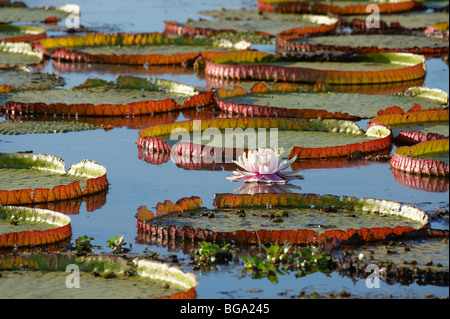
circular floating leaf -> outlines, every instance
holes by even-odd
[[[192,273],[185,273],[179,267],[166,264],[162,262],[130,256],[97,255],[79,256],[59,253],[57,254],[28,254],[2,255],[0,258],[3,274],[0,292],[3,296],[28,296],[32,298],[79,298],[81,293],[82,298],[105,298],[109,299],[122,298],[148,298],[191,299],[196,297],[197,277]],[[66,270],[75,265],[78,267],[81,285],[78,289],[67,289],[66,285],[59,285],[54,282],[65,281],[67,274]],[[27,282],[33,283],[33,287],[19,285],[18,281],[23,281],[23,276],[27,277]],[[24,268],[28,270],[18,278],[18,271]],[[34,295],[38,289],[39,295]],[[96,274],[100,276],[92,276]]]
[[[243,9],[233,9],[227,10],[223,9],[221,10],[215,10],[199,12],[199,14],[208,16],[211,20],[189,21],[183,24],[175,22],[165,22],[165,32],[168,33],[198,35],[196,34],[209,35],[214,35],[226,32],[242,33],[254,31],[268,37],[272,37],[285,30],[297,28],[305,33],[319,33],[331,31],[336,28],[338,20],[335,18],[331,18],[326,16],[306,15],[290,15],[267,12],[267,13]]]
[[[32,134],[45,134],[62,132],[63,133],[69,132],[73,132],[98,129],[100,127],[90,124],[86,123],[82,123],[70,121],[59,122],[55,121],[32,121],[27,122],[17,121],[2,121],[0,124],[0,135],[9,135]]]
[[[291,37],[284,39],[281,35],[277,36],[277,44],[276,49],[277,53],[282,54],[295,55],[296,52],[314,52],[323,50],[330,51],[338,51],[356,53],[404,52],[422,54],[428,57],[433,56],[439,57],[449,52],[449,47],[448,40],[428,37],[424,36],[375,34],[370,35],[358,34],[346,35],[319,36],[306,38],[294,39]]]
[[[32,44],[35,49],[47,56],[50,56],[47,50],[53,50],[51,56],[54,60],[72,62],[102,63],[111,64],[140,65],[180,65],[187,60],[201,58],[209,58],[215,54],[229,49],[220,47],[216,45],[211,41],[204,40],[187,37],[172,37],[159,33],[151,33],[129,34],[124,33],[104,34],[97,33],[93,34],[89,33],[84,36],[75,36],[56,38],[49,38],[41,40]]]
[[[102,191],[108,188],[108,182],[106,178],[106,169],[102,166],[90,160],[84,160],[71,166],[67,172],[65,170],[65,164],[63,160],[55,156],[39,154],[19,153],[0,153],[0,168],[2,175],[0,182],[0,205],[14,205],[29,204],[58,201],[76,198]]]
[[[7,67],[21,66],[26,65],[32,65],[37,64],[41,62],[43,58],[43,54],[38,52],[33,51],[32,47],[29,44],[20,42],[16,43],[0,42],[0,69]]]
[[[339,62],[294,62],[286,60],[277,55],[252,51],[245,52],[233,52],[217,54],[210,61],[206,61],[205,74],[219,78],[243,80],[259,80],[293,82],[307,82],[311,83],[322,82],[329,84],[367,84],[409,81],[425,77],[425,60],[423,56],[404,53],[393,53],[367,54],[358,56],[354,62],[343,63]]]
[[[50,20],[53,21],[58,21],[67,18],[71,13],[66,10],[64,6],[63,7],[35,8],[29,8],[25,6],[4,6],[0,11],[0,23],[4,23],[6,24],[14,22],[45,22]]]
[[[325,0],[258,0],[258,8],[260,11],[264,11],[286,13],[301,13],[324,14],[332,13],[336,15],[344,15],[367,14],[366,7],[374,2],[366,0],[349,1],[343,0],[334,1],[331,3]],[[402,0],[398,1],[392,0],[386,0],[384,1],[378,1],[376,3],[380,13],[389,13],[409,11],[413,9],[416,1],[408,0]]]
[[[39,245],[55,243],[70,237],[72,233],[71,228],[71,219],[65,215],[57,212],[43,209],[22,207],[6,206],[0,205],[0,248]]]
[[[27,42],[39,40],[47,37],[45,30],[41,28],[30,26],[18,26],[0,25],[0,42]]]
[[[158,79],[154,81],[142,78],[119,76],[114,84],[98,79],[88,80],[78,87],[71,89],[48,90],[33,92],[19,92],[9,95],[2,111],[12,114],[49,114],[79,116],[126,116],[143,115],[174,111],[205,106],[212,103],[212,92],[198,92],[191,86],[172,81]],[[44,103],[35,101],[46,101]]]
[[[25,67],[18,67],[16,68],[10,68],[0,69],[0,93],[8,93],[12,91],[16,91],[34,89],[47,89],[65,85],[65,80],[58,75],[60,74],[52,73],[44,73],[32,71]],[[0,105],[4,105],[7,100],[5,94],[0,97]]]
[[[197,198],[185,198],[174,204],[169,201],[157,204],[156,213],[151,212],[144,206],[140,207],[136,215],[138,229],[165,239],[192,241],[200,241],[223,242],[239,244],[265,244],[270,243],[313,244],[333,240],[346,244],[380,241],[386,238],[431,237],[436,235],[427,230],[428,220],[428,214],[415,207],[390,201],[366,198],[342,197],[327,195],[305,194],[260,194],[250,195],[216,194],[214,201],[215,210],[209,211],[201,208],[201,201]],[[395,226],[399,219],[408,219],[413,221],[414,226],[376,227],[369,228],[359,225],[357,229],[352,229],[343,224],[341,229],[333,229],[331,224],[337,221],[333,218],[342,219],[344,224],[355,215],[361,216],[364,214],[376,218],[384,216],[386,220],[390,218],[396,219]],[[294,230],[286,225],[291,218],[305,218],[302,223],[294,222],[293,228],[303,225],[312,228],[324,228],[324,232],[305,228]],[[311,215],[304,216],[308,214],[316,214],[321,215],[315,224],[310,222]],[[189,225],[189,220],[194,220],[195,225],[201,225],[196,228]],[[266,220],[251,223],[246,218]],[[241,225],[242,229],[233,229],[235,224]],[[227,230],[220,228],[224,225],[229,225]],[[218,232],[210,227],[219,227]],[[208,228],[203,226],[208,223]],[[239,209],[233,211],[228,209]]]
[[[444,139],[434,140],[420,143],[410,147],[406,146],[400,147],[395,150],[395,153],[392,157],[390,163],[393,168],[409,173],[430,175],[443,176],[449,176],[449,165],[448,161],[449,143],[449,139]]]
[[[138,145],[143,145],[143,140],[152,137],[165,136],[168,143],[173,138],[178,139],[181,133],[185,139],[185,132],[191,138],[189,133],[194,132],[197,137],[189,142],[182,140],[172,147],[171,151],[179,155],[184,155],[190,157],[203,157],[214,161],[236,159],[240,153],[245,152],[247,148],[257,148],[256,142],[264,141],[266,145],[258,145],[258,147],[279,146],[283,146],[285,151],[290,153],[288,157],[291,158],[296,155],[298,159],[313,158],[323,158],[347,156],[355,152],[368,153],[377,151],[390,147],[392,136],[390,129],[384,126],[375,124],[369,126],[365,135],[361,128],[351,121],[337,120],[332,120],[284,118],[271,119],[263,118],[240,118],[232,119],[223,118],[199,121],[188,121],[150,127],[139,131]],[[262,133],[257,133],[255,129],[263,129]],[[307,138],[311,144],[305,145]],[[202,132],[206,132],[205,136],[201,136]],[[226,130],[224,135],[221,130]],[[211,133],[214,137],[211,141]],[[248,141],[246,146],[246,136]]]
[[[269,90],[264,84],[258,84],[251,88],[250,92],[237,87],[232,91],[218,90],[216,94],[215,103],[223,112],[247,116],[268,117],[290,117],[313,118],[329,118],[355,120],[374,117],[380,109],[384,109],[388,106],[397,106],[406,111],[416,104],[421,104],[424,109],[439,107],[445,102],[430,96],[411,96],[404,94],[384,95],[351,94],[345,93],[323,92],[312,90],[304,90],[288,85],[283,84]]]

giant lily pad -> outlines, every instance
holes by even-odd
[[[0,205],[0,248],[48,244],[54,243],[70,237],[72,233],[70,224],[71,219],[65,215],[54,211],[35,208],[4,206]]]
[[[71,121],[32,121],[34,122],[28,121],[28,122],[8,120],[0,122],[0,135],[10,135],[33,134],[45,134],[62,132],[63,133],[70,132],[74,132],[98,129],[100,127],[87,123],[82,123]]]
[[[81,256],[58,253],[60,254],[35,254],[5,255],[1,256],[2,283],[0,294],[7,298],[16,298],[18,294],[23,297],[36,298],[90,298],[94,299],[137,298],[160,298],[191,299],[196,297],[197,277],[192,273],[185,273],[179,267],[170,265],[159,261],[144,259],[133,256],[95,255]],[[74,265],[79,271],[79,289],[67,289],[68,275],[67,270],[74,271]],[[27,278],[26,282],[31,283],[29,287],[22,282],[23,278]],[[19,274],[19,270],[27,269]],[[71,284],[76,284],[74,280]],[[18,284],[19,280],[22,284]]]
[[[41,28],[30,26],[16,26],[0,25],[0,42],[27,42],[39,40],[47,37],[45,30]]]
[[[200,57],[208,58],[219,52],[228,50],[230,49],[220,47],[209,41],[188,37],[172,37],[159,33],[152,33],[130,34],[123,33],[105,34],[98,33],[94,34],[89,33],[84,36],[75,36],[56,38],[48,38],[33,43],[34,49],[45,54],[49,55],[48,51],[53,50],[51,57],[56,60],[62,61],[135,65],[168,65],[181,64],[186,60]]]
[[[419,55],[400,53],[367,54],[358,56],[354,62],[343,63],[339,62],[303,62],[286,60],[277,55],[251,51],[245,52],[231,52],[218,54],[212,57],[210,61],[206,61],[205,74],[219,78],[245,80],[259,80],[293,82],[324,82],[330,84],[366,84],[396,82],[409,81],[423,78],[425,74],[424,57]]]
[[[24,91],[11,94],[2,109],[8,113],[25,114],[39,113],[76,116],[127,116],[151,114],[204,106],[212,103],[212,92],[199,93],[191,86],[172,81],[156,79],[156,80],[126,76],[118,77],[115,83],[109,83],[105,81],[96,79],[90,79],[78,87],[71,89],[45,90],[33,92]]]
[[[209,20],[201,19],[198,21],[189,21],[183,24],[175,22],[165,22],[165,32],[177,34],[192,34],[214,35],[226,32],[243,33],[255,31],[268,37],[272,37],[285,30],[296,28],[303,30],[304,33],[319,33],[331,31],[336,28],[338,20],[335,18],[331,18],[326,16],[310,15],[281,14],[268,12],[264,13],[256,11],[241,9],[233,9],[227,10],[224,9],[220,10],[215,10],[199,12],[200,15],[208,16]]]
[[[202,207],[202,201],[199,197],[184,198],[175,203],[168,201],[157,204],[155,214],[144,206],[139,207],[136,217],[139,230],[147,232],[154,236],[175,240],[196,241],[226,242],[238,244],[278,243],[305,244],[313,244],[333,240],[348,244],[383,240],[389,235],[391,239],[414,237],[432,237],[436,235],[427,230],[428,214],[415,207],[391,201],[366,198],[342,197],[328,195],[279,193],[281,194],[257,194],[251,195],[217,194],[214,199],[214,210],[208,210]],[[395,219],[391,227],[371,227],[372,223],[378,226],[380,221],[367,222],[371,218],[378,219],[384,215],[383,222],[391,218]],[[359,215],[360,219],[367,218],[362,224],[350,226],[349,215]],[[405,226],[398,226],[402,219],[409,220]],[[289,219],[304,218],[290,224]],[[341,220],[343,224],[339,227],[333,223]]]
[[[370,35],[360,34],[355,34],[351,35],[340,35],[320,36],[296,39],[284,39],[281,35],[277,36],[277,45],[276,49],[278,54],[295,54],[297,52],[313,52],[322,50],[339,51],[357,53],[399,52],[406,52],[418,54],[422,54],[426,56],[435,56],[439,57],[449,52],[449,47],[448,40],[423,36],[375,34]]]
[[[177,122],[172,124],[155,126],[140,130],[137,144],[155,151],[166,152],[170,151],[182,155],[203,158],[217,162],[230,160],[249,149],[254,149],[260,147],[284,147],[285,155],[289,152],[289,158],[295,156],[299,159],[312,158],[323,158],[347,156],[355,152],[368,153],[378,151],[390,147],[392,136],[390,129],[382,125],[373,124],[369,126],[366,133],[357,125],[351,121],[335,120],[285,118],[270,119],[263,118],[222,118],[210,120]],[[158,136],[165,139],[154,143],[153,139]],[[173,145],[178,139],[182,134],[182,140]],[[187,135],[190,140],[186,141]]]
[[[52,21],[56,21],[64,19],[68,17],[72,12],[65,11],[67,7],[63,6],[59,7],[41,8],[33,8],[14,6],[5,6],[0,11],[0,23],[23,22],[43,22],[51,20]]]
[[[64,79],[57,74],[53,73],[44,73],[32,71],[25,67],[19,67],[15,68],[10,68],[0,69],[0,93],[7,93],[14,91],[33,89],[43,89],[54,88],[58,86],[63,86],[65,83]],[[4,105],[7,96],[3,95],[0,98],[0,105]]]
[[[390,95],[375,95],[326,92],[314,92],[314,90],[302,90],[297,87],[282,84],[277,87],[270,89],[262,83],[251,88],[249,92],[243,88],[235,87],[231,92],[224,90],[217,90],[215,101],[216,105],[224,112],[247,116],[278,117],[326,118],[347,119],[370,118],[375,116],[380,109],[384,109],[388,106],[397,106],[406,111],[416,104],[421,104],[424,110],[439,107],[447,102],[447,94],[441,91],[439,97],[425,94],[431,90],[424,88],[412,88],[400,94]],[[425,93],[412,96],[407,93],[412,91]],[[437,95],[438,91],[434,91]]]
[[[20,42],[16,43],[0,42],[0,68],[19,66],[28,65],[32,65],[37,64],[41,62],[43,58],[43,54],[38,52],[33,51],[32,47],[29,44]]]
[[[58,201],[81,197],[85,195],[92,194],[102,191],[108,188],[108,182],[106,176],[106,169],[95,162],[88,160],[84,160],[71,166],[67,172],[65,170],[65,162],[60,158],[52,155],[21,153],[0,153],[0,167],[2,178],[0,181],[0,205],[16,205]]]
[[[448,158],[449,150],[449,138],[445,139],[441,139],[424,142],[411,146],[405,146],[397,148],[390,161],[391,167],[408,173],[441,176],[449,176],[449,156]]]
[[[332,13],[338,15],[343,15],[366,14],[366,7],[374,2],[363,0],[352,1],[344,0],[329,2],[325,0],[258,0],[258,8],[260,11],[264,11],[286,13],[302,13],[325,14]],[[377,1],[377,5],[381,13],[386,14],[397,12],[409,11],[414,8],[415,2],[411,0],[403,0],[399,1],[391,0],[386,0],[384,1]]]

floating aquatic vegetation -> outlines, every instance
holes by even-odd
[[[153,151],[169,152],[166,143],[171,149],[172,154],[182,155],[199,159],[204,158],[211,162],[221,162],[235,159],[250,148],[273,146],[274,141],[271,141],[270,128],[277,131],[276,140],[278,147],[282,147],[286,152],[290,152],[288,157],[291,158],[295,156],[299,159],[320,158],[347,156],[357,151],[363,154],[379,151],[390,147],[392,140],[392,134],[390,129],[384,125],[371,123],[367,129],[366,133],[357,125],[350,121],[334,120],[283,118],[219,118],[215,119],[179,122],[165,125],[159,125],[140,130],[137,144],[146,147],[145,140],[149,138],[164,137],[164,144],[158,140],[151,144]],[[266,145],[261,145],[250,147],[245,144],[245,136],[250,133],[256,133],[255,129],[262,129],[265,136]],[[181,133],[185,135],[191,133],[199,135],[194,141],[191,137],[190,141],[182,140],[173,145],[172,134],[176,134],[175,141]],[[207,135],[208,143],[202,139],[201,133],[210,128],[217,134],[221,133],[219,137],[210,140],[211,136]],[[221,134],[224,129],[228,129],[228,134]],[[304,147],[300,147],[299,139],[300,137]],[[269,136],[267,140],[267,130],[269,130]],[[243,143],[235,142],[235,138]],[[326,141],[327,146],[323,146]],[[230,136],[234,138],[230,140]]]
[[[242,9],[233,9],[227,10],[224,9],[220,10],[215,10],[199,12],[199,14],[209,16],[210,20],[201,19],[197,21],[190,20],[185,23],[181,23],[170,21],[165,21],[165,32],[171,34],[206,35],[210,36],[225,33],[236,33],[240,35],[245,39],[252,40],[251,38],[245,37],[245,33],[254,32],[263,36],[270,38],[285,30],[296,28],[307,34],[327,32],[335,29],[338,23],[338,19],[326,16],[314,15],[286,15],[275,13],[261,13],[257,11]]]
[[[0,25],[0,42],[27,42],[39,40],[47,37],[45,29],[37,27],[31,26],[20,26]]]
[[[43,54],[39,52],[34,51],[31,46],[27,43],[19,42],[15,43],[5,42],[0,42],[0,69],[18,66],[34,65],[40,63],[43,59]]]
[[[0,23],[25,22],[56,22],[67,18],[72,12],[68,6],[34,8],[21,5],[12,5],[10,6],[3,6],[0,12]]]
[[[2,107],[2,111],[11,114],[48,114],[76,116],[132,116],[174,111],[205,106],[212,103],[212,92],[198,92],[191,86],[172,81],[159,79],[154,80],[136,77],[119,76],[114,84],[98,79],[90,79],[78,87],[72,89],[50,90],[31,92],[19,92],[8,97],[8,102]]]
[[[51,155],[24,153],[0,153],[0,169],[2,172],[2,178],[0,181],[0,205],[12,205],[33,204],[47,202],[59,201],[76,198],[95,193],[100,192],[108,188],[108,182],[106,176],[106,169],[95,162],[88,160],[81,161],[71,166],[67,172],[65,170],[65,164],[62,159]]]
[[[71,219],[65,215],[57,212],[43,209],[23,207],[7,206],[0,205],[0,248],[50,244],[55,243],[70,237],[72,233],[71,226]]]
[[[280,193],[282,194],[255,194],[247,195],[225,194],[216,194],[214,201],[215,209],[211,210],[201,207],[202,203],[198,197],[184,198],[174,204],[168,201],[158,204],[155,213],[148,210],[145,206],[140,206],[136,215],[138,229],[157,237],[172,240],[197,241],[206,241],[218,243],[253,244],[281,243],[300,244],[315,244],[323,242],[335,241],[345,244],[360,244],[366,242],[377,242],[385,239],[426,238],[448,236],[448,233],[428,229],[428,215],[423,211],[412,206],[386,200],[380,200],[368,198],[340,197],[328,195]],[[316,210],[318,214],[324,214],[330,218],[336,214],[346,222],[343,230],[339,229],[330,229],[321,218],[323,232],[311,230],[318,225],[309,224],[303,229],[291,230],[289,225],[284,226],[283,219],[289,224],[289,219],[307,215],[310,222],[309,210]],[[393,227],[383,227],[367,228],[365,224],[353,229],[349,224],[351,220],[346,219],[346,215],[364,214],[364,212],[375,218],[382,216],[390,216],[396,220]],[[410,219],[416,226],[398,226],[399,219]],[[252,226],[243,226],[248,218],[253,219]],[[303,224],[295,221],[295,227]],[[260,220],[266,218],[273,223]],[[243,229],[235,229],[237,225]],[[303,212],[296,212],[297,208]],[[271,226],[263,226],[267,223]],[[227,220],[232,220],[229,224]]]
[[[386,106],[399,106],[406,111],[419,102],[426,109],[440,107],[448,101],[446,92],[431,91],[440,94],[439,98],[425,94],[430,91],[425,88],[417,88],[423,94],[412,95],[406,92],[410,92],[416,88],[412,88],[402,93],[387,95],[354,94],[332,92],[323,85],[317,85],[312,89],[304,89],[285,83],[269,89],[264,83],[255,84],[249,91],[237,86],[231,91],[223,89],[217,89],[214,98],[215,105],[224,112],[246,116],[267,117],[288,117],[333,119],[356,120],[374,117],[380,109],[385,109]]]
[[[248,80],[258,80],[292,82],[307,82],[311,83],[322,82],[329,84],[365,84],[410,81],[425,77],[425,60],[424,56],[405,53],[389,53],[365,54],[357,56],[353,62],[303,62],[287,60],[278,55],[253,51],[244,52],[230,52],[217,54],[206,62],[205,71],[206,75],[227,79]]]
[[[81,293],[84,298],[138,298],[191,299],[196,297],[197,277],[192,273],[185,273],[178,267],[159,261],[146,259],[131,255],[122,256],[103,254],[89,254],[85,256],[78,256],[66,253],[56,254],[27,254],[1,255],[0,260],[3,273],[1,292],[3,296],[8,295],[2,290],[9,286],[10,291],[17,291],[17,287],[24,286],[17,284],[17,271],[22,270],[20,278],[30,278],[27,282],[33,283],[33,289],[26,288],[21,294],[23,296],[38,289],[40,293],[37,297],[51,298],[79,298]],[[58,285],[52,285],[50,291],[46,290],[47,285],[54,280],[61,279],[59,274],[63,273],[63,278],[67,277],[67,269],[73,270],[74,265],[79,272],[79,279],[83,284],[77,289],[67,289],[66,285],[60,285],[62,289],[55,292]],[[41,277],[46,278],[40,288],[35,286]],[[68,284],[76,286],[75,278]],[[127,291],[122,296],[119,291]],[[31,293],[32,298],[36,298],[35,294]],[[110,289],[112,284],[115,289]],[[15,296],[14,292],[11,296]]]
[[[42,89],[47,89],[65,85],[64,79],[55,73],[45,73],[32,71],[26,67],[15,67],[11,68],[6,68],[0,69],[0,93],[8,93],[21,90]],[[5,94],[0,97],[0,105],[4,105],[7,100]]]
[[[327,14],[332,13],[336,15],[344,15],[367,14],[366,7],[373,2],[362,0],[350,2],[351,1],[333,1],[333,3],[323,0],[313,1],[303,0],[258,0],[258,10],[263,11],[285,13],[298,13]],[[386,0],[388,1],[376,2],[380,13],[389,14],[396,12],[403,12],[412,10],[415,5],[415,1],[410,0],[392,1]]]
[[[371,119],[371,122],[375,122],[380,123],[387,125],[391,125],[410,124],[414,123],[435,122],[448,122],[449,118],[449,109],[431,109],[423,110],[419,104],[417,104],[410,108],[406,113],[404,110],[394,106],[385,110],[380,110],[377,116]]]
[[[424,55],[428,57],[439,57],[449,52],[449,46],[447,40],[440,38],[432,38],[424,36],[408,35],[370,34],[372,35],[360,34],[340,35],[318,36],[305,38],[301,37],[297,38],[293,35],[284,36],[281,33],[276,40],[276,53],[286,55],[294,55],[299,52],[315,52],[323,50],[328,51],[337,51],[362,54],[369,53],[392,52],[404,52]]]
[[[141,33],[137,34],[115,33],[110,34],[94,33],[89,33],[84,36],[74,36],[55,38],[49,38],[38,41],[32,43],[33,48],[39,52],[43,52],[44,55],[58,61],[91,63],[110,64],[143,65],[147,66],[154,65],[180,65],[187,60],[192,59],[204,58],[206,59],[219,52],[229,50],[215,45],[212,41],[199,39],[192,37],[171,37],[161,33]]]
[[[74,132],[98,129],[100,127],[87,123],[82,123],[70,121],[28,121],[28,122],[8,120],[0,122],[0,135],[10,135],[33,134],[43,134]]]
[[[392,168],[409,173],[449,177],[449,171],[448,155],[449,149],[449,138],[445,139],[441,139],[428,141],[416,144],[412,146],[405,146],[397,148],[390,162]],[[433,159],[433,156],[437,156],[437,159]],[[440,153],[443,156],[439,156]]]

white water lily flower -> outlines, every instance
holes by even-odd
[[[245,153],[241,156],[239,156],[238,161],[233,162],[245,170],[245,171],[235,170],[232,177],[226,177],[231,181],[258,182],[265,183],[276,183],[285,184],[289,179],[302,178],[300,171],[284,172],[295,160],[296,156],[289,160],[282,160],[281,154],[283,151],[278,152],[272,148],[258,148],[260,149],[249,150],[247,157]]]

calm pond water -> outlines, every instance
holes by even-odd
[[[225,171],[196,171],[179,168],[171,161],[161,165],[152,165],[139,158],[137,144],[138,130],[122,127],[106,131],[100,130],[83,132],[37,135],[0,136],[0,152],[32,151],[36,153],[53,154],[63,158],[67,167],[83,159],[93,160],[105,166],[110,187],[103,206],[90,212],[83,202],[79,214],[71,215],[74,239],[83,235],[94,237],[94,244],[105,247],[107,239],[123,234],[126,242],[133,244],[131,252],[140,254],[146,247],[161,254],[176,253],[183,264],[187,264],[188,256],[179,250],[171,251],[166,247],[136,243],[137,231],[135,214],[138,207],[144,205],[152,209],[159,202],[170,200],[174,202],[182,197],[201,196],[204,206],[211,207],[215,193],[231,193],[242,185],[225,180],[232,173]],[[326,293],[337,293],[343,290],[351,292],[354,296],[369,297],[387,297],[390,293],[393,297],[420,298],[425,294],[431,293],[436,296],[448,296],[448,287],[421,286],[416,284],[408,286],[381,284],[380,289],[367,289],[363,280],[354,281],[334,273],[328,276],[318,273],[297,279],[292,275],[280,276],[279,284],[273,284],[266,279],[256,280],[247,276],[241,279],[241,271],[231,265],[222,267],[218,272],[196,272],[200,283],[197,289],[198,298],[288,298],[298,295],[301,291]],[[388,163],[367,162],[362,165],[330,169],[308,169],[303,172],[304,180],[292,181],[293,185],[301,188],[300,192],[386,199],[412,204],[426,210],[442,207],[448,210],[448,179],[446,192],[431,192],[408,187],[398,182]],[[224,7],[256,9],[256,1],[246,0],[219,1],[215,0],[186,1],[182,0],[170,1],[154,0],[145,2],[136,0],[124,1],[99,1],[78,0],[82,13],[82,24],[87,27],[100,27],[102,31],[147,32],[164,30],[163,20],[185,21],[189,18],[198,19],[197,11]],[[205,79],[192,73],[177,74],[169,69],[163,73],[157,68],[146,70],[134,67],[94,66],[88,67],[50,62],[36,69],[61,73],[69,87],[79,84],[91,77],[100,77],[106,80],[113,80],[118,74],[126,74],[175,80],[191,85],[202,86],[206,85]],[[427,64],[428,71],[425,86],[449,91],[449,68],[441,59],[428,59]],[[46,0],[25,1],[29,6],[62,5],[66,1]],[[368,121],[360,121],[359,125],[365,130]],[[433,227],[448,228],[448,225],[433,224]],[[268,52],[274,49],[269,46],[263,46]],[[191,267],[186,265],[186,271],[192,271]]]

